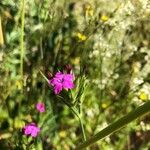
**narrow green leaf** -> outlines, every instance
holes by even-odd
[[[150,112],[150,101],[147,101],[146,103],[141,106],[140,106],[123,117],[119,119],[115,122],[111,124],[102,130],[91,138],[85,142],[84,142],[80,145],[75,148],[75,150],[79,150],[84,149],[92,144],[93,144],[99,140],[102,139],[110,134],[111,134],[116,131],[123,127],[134,120]]]

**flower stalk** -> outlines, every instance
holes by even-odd
[[[79,120],[80,124],[83,137],[83,140],[86,141],[86,137],[84,128],[81,116],[73,107],[70,107],[70,108],[74,114]]]
[[[49,82],[49,81],[47,77],[39,70],[39,71],[42,76],[47,82],[48,84]]]
[[[21,87],[23,87],[23,80],[24,82],[23,75],[23,67],[24,55],[25,51],[24,44],[24,31],[25,17],[25,0],[20,1],[22,2],[22,5],[21,10],[22,8],[21,13],[21,30],[20,45],[20,50],[21,48],[20,55],[20,67],[21,81]]]

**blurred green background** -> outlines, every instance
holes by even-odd
[[[85,74],[85,81],[87,85],[82,95],[83,105],[83,122],[85,126],[85,131],[88,138],[95,134],[106,126],[129,112],[146,101],[150,98],[150,0],[114,0],[116,1],[103,0],[25,0],[25,5],[23,6],[23,0],[1,0],[0,3],[0,150],[15,149],[23,149],[48,150],[52,149],[61,150],[68,150],[72,149],[80,143],[82,139],[82,135],[77,118],[75,118],[69,108],[59,101],[49,86],[39,72],[40,69],[48,78],[58,70],[64,70],[66,64],[70,64],[75,75],[76,81],[75,93],[78,89],[78,85],[82,84],[79,79]],[[150,146],[150,115],[137,120],[121,130],[91,146],[90,150],[149,150]],[[22,129],[26,123],[36,120],[42,129],[39,137],[33,140],[27,138],[22,135]],[[24,36],[23,45],[24,49],[23,60],[23,83],[20,68],[21,59],[22,23],[23,7],[25,9],[24,24]],[[35,109],[35,104],[39,101],[45,102],[46,108],[46,113],[42,114],[38,114]]]

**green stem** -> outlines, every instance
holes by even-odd
[[[86,141],[86,137],[84,128],[81,116],[77,111],[75,108],[76,107],[73,107],[64,99],[60,96],[59,97],[58,95],[59,99],[60,97],[64,104],[65,104],[70,108],[73,113],[79,120],[80,124],[83,137],[84,141]],[[80,109],[81,109],[81,108],[80,107]]]
[[[40,73],[47,82],[48,84],[49,82],[49,81],[47,77],[40,71],[39,70]]]
[[[25,52],[24,45],[24,27],[25,13],[25,0],[22,0],[22,5],[21,9],[22,7],[21,14],[21,30],[20,45],[21,52],[20,55],[20,67],[21,81],[21,87],[23,87],[23,68],[24,54],[25,53],[24,50]]]
[[[84,149],[92,144],[93,144],[99,140],[102,139],[110,134],[111,134],[116,131],[123,127],[134,120],[150,112],[150,100],[148,101],[144,104],[141,106],[140,106],[136,109],[132,111],[123,117],[119,119],[115,122],[111,124],[92,137],[88,140],[75,148],[75,150],[79,150]]]
[[[81,117],[79,117],[79,120],[81,128],[84,141],[86,141],[86,137],[84,128],[83,123]]]
[[[86,137],[84,128],[82,120],[80,114],[72,107],[70,107],[70,108],[74,114],[75,115],[76,115],[79,120],[80,124],[83,137],[84,141],[86,141]]]

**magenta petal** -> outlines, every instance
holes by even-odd
[[[31,135],[32,137],[36,137],[37,136],[37,132],[32,132]]]
[[[37,125],[33,122],[29,125],[34,126],[35,126]]]
[[[36,127],[35,127],[32,132],[31,135],[32,137],[36,137],[37,135],[40,131],[40,129]]]
[[[55,85],[55,80],[53,79],[51,80],[49,80],[49,84],[53,86]]]
[[[34,124],[36,123],[32,123],[27,125],[24,127],[24,134],[27,135],[31,135],[32,137],[36,137],[39,132],[40,132],[40,128],[39,128]]]
[[[73,75],[71,74],[67,74],[65,75],[64,76],[64,81],[67,81],[65,80],[69,81],[73,81]]]
[[[56,73],[54,78],[57,78],[62,79],[64,75],[62,74],[64,73],[58,72]]]
[[[31,132],[30,128],[26,127],[24,130],[24,134],[27,135],[31,134]]]
[[[54,88],[54,92],[55,94],[59,94],[62,90],[63,86],[62,88],[62,84],[57,84]]]
[[[49,85],[50,83],[54,88],[54,92],[55,94],[59,94],[62,90],[63,88],[66,89],[70,89],[74,88],[74,84],[73,81],[74,77],[73,74],[66,74],[59,72],[57,72],[52,80],[49,81]]]
[[[50,82],[51,85],[54,86],[61,83],[62,81],[62,79],[58,78],[53,78]]]
[[[64,81],[63,84],[63,88],[67,89],[71,89],[74,88],[74,84],[71,82]]]
[[[40,112],[43,113],[41,112],[45,112],[45,107],[44,103],[40,102],[39,101],[36,105],[36,109]]]

